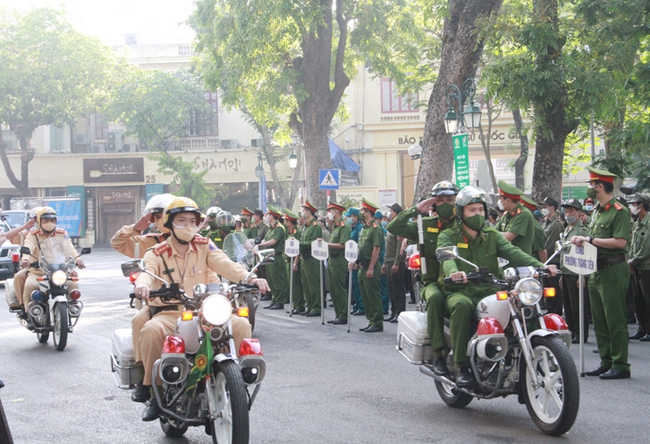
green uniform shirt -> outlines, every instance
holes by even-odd
[[[383,232],[380,226],[373,220],[370,225],[364,227],[360,234],[359,247],[359,260],[363,262],[370,262],[374,247],[379,247],[380,249],[383,242]],[[379,263],[379,257],[376,262]]]
[[[422,223],[423,227],[424,248],[427,270],[427,274],[421,277],[424,282],[433,282],[438,280],[440,269],[440,265],[436,258],[435,251],[437,247],[438,237],[442,231],[451,227],[457,223],[455,217],[451,222],[446,222],[437,217],[423,217]],[[418,243],[418,230],[417,223],[409,220],[418,215],[417,207],[415,206],[398,214],[388,225],[387,230],[394,235],[403,237],[413,242]]]
[[[459,256],[481,267],[488,267],[489,272],[497,276],[501,276],[501,271],[498,264],[498,256],[508,260],[511,267],[529,266],[542,267],[543,264],[514,246],[499,232],[492,228],[484,228],[474,240],[465,231],[461,224],[442,232],[438,239],[438,248],[453,246],[458,247]],[[491,291],[494,287],[488,284],[452,284],[442,284],[446,292],[460,291],[468,295],[479,295],[487,291]],[[471,266],[461,261],[449,260],[442,264],[442,277],[449,277],[453,272],[462,271],[468,273],[474,270]]]
[[[539,260],[539,251],[546,250],[546,236],[544,230],[539,223],[535,222],[534,231],[535,231],[533,244],[532,251],[532,256]]]
[[[639,219],[634,223],[634,227],[632,235],[632,240],[629,252],[629,262],[631,266],[638,270],[650,270],[650,234],[648,231],[650,217],[647,213],[643,219],[644,220]]]
[[[405,262],[405,253],[400,253],[401,247],[401,242],[398,241],[398,236],[388,232],[386,235],[386,247],[385,262],[389,263],[393,263],[397,265],[401,264]]]
[[[572,226],[567,226],[561,235],[559,240],[566,241],[570,241],[573,236],[587,236],[588,232],[586,228],[578,221]],[[564,261],[561,259],[561,273],[569,275],[576,275],[576,274],[563,266]],[[559,255],[562,259],[563,254]]]
[[[274,248],[276,257],[284,253],[285,245],[286,233],[286,229],[281,223],[277,223],[275,227],[269,229],[263,241],[268,241],[274,239],[278,241],[272,246],[269,248]]]
[[[609,238],[624,239],[629,242],[630,228],[631,221],[628,209],[613,198],[603,207],[598,203],[593,213],[589,229],[589,236],[596,238]],[[610,249],[598,247],[598,256],[616,256],[627,253],[627,245],[621,249]]]
[[[520,202],[513,211],[504,213],[496,227],[497,231],[508,232],[518,235],[512,241],[513,245],[519,248],[527,254],[531,254],[533,250],[534,234],[534,225],[536,222],[532,213],[525,208]]]
[[[350,238],[351,231],[349,226],[342,221],[332,225],[334,225],[330,234],[329,243],[341,244],[345,244]],[[337,257],[345,254],[345,249],[336,249],[329,247],[329,253],[330,257]]]
[[[300,248],[300,253],[302,257],[306,259],[311,257],[311,243],[317,239],[322,238],[322,228],[320,223],[317,220],[313,219],[311,221],[306,223],[303,227],[302,233],[299,240]]]
[[[268,232],[270,228],[266,223],[263,222],[258,226],[253,225],[251,228],[251,234],[250,238],[254,239],[259,237],[261,239],[265,239]]]
[[[545,248],[549,258],[555,251],[555,243],[559,240],[564,228],[557,213],[554,216],[546,220],[543,227],[545,232],[546,240]],[[557,257],[551,262],[554,264],[559,264],[559,256],[555,256]]]

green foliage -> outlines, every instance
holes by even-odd
[[[584,132],[576,132],[567,136],[566,144],[563,161],[563,175],[574,175],[583,169],[583,165],[591,161],[589,134]],[[595,139],[595,144],[599,145],[599,140]]]
[[[194,162],[184,162],[181,157],[176,156],[172,156],[167,153],[162,153],[164,154],[151,156],[151,159],[157,161],[159,166],[157,171],[162,174],[171,175],[173,178],[170,184],[170,191],[175,195],[188,197],[194,200],[198,204],[200,208],[206,208],[211,205],[215,195],[215,191],[213,187],[206,186],[204,177],[209,170],[204,170],[198,173],[194,171]]]
[[[338,203],[347,209],[352,208],[357,208],[361,205],[361,201],[356,199],[351,198],[349,195],[341,195],[338,199]]]

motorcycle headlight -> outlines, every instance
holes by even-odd
[[[221,295],[212,295],[204,300],[202,307],[203,318],[209,323],[213,325],[221,325],[226,323],[230,319],[232,312],[232,306],[230,301],[225,297]]]
[[[67,275],[65,271],[61,270],[57,270],[52,274],[51,279],[51,280],[53,284],[58,286],[62,286],[66,283],[67,279]]]
[[[526,278],[519,281],[515,286],[513,291],[518,301],[525,305],[531,306],[537,304],[540,300],[543,294],[543,288],[541,283],[535,279],[531,278]]]

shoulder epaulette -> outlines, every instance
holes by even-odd
[[[343,227],[344,225],[345,227],[345,224],[342,220],[339,224],[339,226]]]
[[[164,253],[167,252],[171,253],[172,250],[170,245],[166,243],[157,248],[153,251],[156,256],[160,256]]]
[[[66,232],[65,230],[60,228],[56,228],[55,231],[57,233],[61,234],[65,234]]]
[[[617,203],[614,203],[614,208],[619,211],[623,209],[623,207],[619,202],[615,202]]]
[[[517,208],[516,214],[518,215],[519,214],[522,212],[521,208]]]
[[[374,227],[372,228],[377,228],[377,225],[374,221],[372,226]]]
[[[207,244],[209,243],[209,239],[206,238],[199,235],[196,235],[192,242],[196,244]]]

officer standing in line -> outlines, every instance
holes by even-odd
[[[378,210],[377,210],[374,215],[375,222],[381,230],[383,234],[383,239],[380,251],[379,261],[381,269],[380,282],[380,295],[382,303],[382,314],[387,316],[390,305],[390,301],[388,293],[388,286],[384,263],[385,263],[386,243],[386,237],[387,231],[383,224],[384,215]]]
[[[391,308],[391,312],[389,317],[384,319],[385,322],[397,323],[399,314],[406,310],[406,300],[405,291],[406,287],[405,280],[405,255],[401,248],[403,238],[390,232],[386,232],[386,250],[385,261],[382,272],[387,275],[387,282]],[[388,210],[386,215],[389,223],[399,214],[404,210],[399,204],[395,203],[391,205],[386,205]]]
[[[383,232],[374,219],[374,214],[379,208],[363,197],[360,212],[364,222],[364,228],[361,233],[359,244],[359,253],[358,262],[348,264],[350,270],[359,269],[359,284],[364,307],[369,324],[360,330],[368,333],[379,332],[383,331],[383,318],[379,284],[381,271],[379,260],[380,251],[383,240]]]
[[[643,342],[650,342],[650,236],[648,211],[650,210],[650,197],[644,194],[636,193],[628,200],[629,207],[632,214],[637,218],[634,224],[628,262],[633,273],[634,277],[634,285],[636,286],[635,299],[635,309],[638,322],[638,331],[629,339],[638,339]]]
[[[240,220],[242,224],[242,233],[248,238],[254,238],[251,231],[252,229],[251,218],[252,220],[253,213],[251,210],[245,207],[241,207]]]
[[[284,304],[287,297],[286,293],[288,286],[285,261],[281,258],[285,250],[286,228],[281,224],[282,212],[278,209],[271,205],[267,205],[267,218],[265,222],[270,228],[264,240],[258,244],[258,249],[265,249],[272,248],[275,250],[274,257],[274,261],[266,266],[267,276],[267,280],[273,296],[270,305],[263,308],[274,310],[284,309]]]
[[[542,213],[545,218],[542,226],[544,230],[546,238],[546,252],[548,257],[554,254],[556,242],[560,240],[560,237],[564,229],[557,210],[559,205],[557,201],[550,197],[546,197],[542,203]],[[562,308],[562,294],[559,275],[553,277],[545,278],[543,283],[547,287],[554,287],[556,291],[556,296],[552,298],[545,298],[547,311],[557,314],[561,316],[563,311]],[[560,256],[558,255],[550,262],[558,267],[560,266]]]
[[[584,279],[563,266],[561,269],[562,275],[561,282],[564,307],[566,321],[572,334],[572,343],[580,343],[579,328],[580,324],[579,313],[579,284],[578,279]],[[571,240],[575,236],[586,236],[589,232],[582,224],[577,214],[582,210],[582,206],[578,200],[574,199],[570,199],[560,206],[565,209],[565,217],[567,225],[560,237],[561,241]],[[584,313],[584,333],[583,331],[584,342],[587,342],[589,329],[588,316],[589,307],[588,302],[588,298],[585,298]]]
[[[300,268],[300,260],[299,256],[292,258],[285,254],[284,256],[287,264],[287,282],[291,284],[290,277],[293,272],[293,307],[289,308],[292,314],[305,314],[305,299]],[[284,212],[285,218],[285,223],[287,230],[287,237],[293,237],[299,241],[301,235],[301,231],[298,226],[299,217],[288,209],[286,207]],[[289,303],[288,299],[284,302]],[[287,291],[287,297],[290,295]]]
[[[351,313],[354,316],[365,316],[365,311],[360,291],[358,275],[358,270],[353,270],[352,275],[352,291],[353,305]],[[354,241],[358,244],[362,228],[362,224],[359,215],[359,208],[349,208],[345,214],[347,218],[346,224],[350,227],[351,231],[350,235],[350,239]]]
[[[427,214],[431,208],[435,209],[437,216],[427,216],[422,219],[424,241],[424,253],[426,260],[427,274],[422,276],[422,285],[420,291],[422,298],[426,303],[428,331],[433,352],[433,370],[440,375],[448,374],[448,370],[443,353],[446,343],[444,334],[445,301],[446,297],[439,287],[438,281],[440,269],[440,265],[436,257],[435,251],[437,247],[438,237],[441,232],[457,224],[456,210],[454,204],[458,189],[456,185],[449,181],[441,181],[432,187],[431,198],[422,201],[417,205],[398,214],[388,225],[388,231],[394,235],[401,236],[413,242],[418,242],[418,230],[417,223],[409,220],[419,214]]]
[[[499,198],[498,207],[505,211],[496,227],[498,231],[502,232],[503,236],[515,246],[519,248],[527,254],[531,255],[534,239],[534,229],[535,220],[533,214],[525,210],[520,201],[524,192],[503,181],[499,181]]]
[[[303,288],[307,305],[304,313],[298,313],[310,317],[318,317],[321,313],[320,288],[320,272],[319,267],[322,266],[321,262],[311,255],[311,243],[315,240],[322,238],[322,232],[321,225],[315,217],[318,211],[307,199],[302,206],[303,229],[300,241],[300,247],[301,269]]]
[[[598,368],[586,373],[587,376],[598,376],[602,379],[621,379],[630,377],[630,365],[628,361],[628,336],[625,299],[629,284],[629,266],[627,262],[626,255],[631,223],[628,209],[615,200],[613,195],[615,175],[607,171],[599,170],[589,166],[590,177],[587,195],[599,201],[593,212],[589,230],[589,236],[574,236],[571,241],[579,246],[588,241],[597,248],[597,272],[590,275],[589,286],[591,313],[601,362]]]
[[[330,293],[334,307],[335,314],[335,318],[326,322],[336,325],[346,324],[348,313],[347,295],[346,278],[348,274],[347,260],[345,258],[345,244],[350,238],[350,228],[342,219],[342,215],[345,210],[343,206],[331,200],[327,207],[327,217],[330,222],[330,236],[328,244],[329,251],[328,268],[327,270]]]
[[[540,223],[536,220],[534,225],[535,231],[535,236],[532,249],[532,256],[537,259],[541,262],[545,262],[547,258],[546,245],[546,237],[543,229]],[[521,201],[522,205],[533,213],[537,210],[537,204],[533,200],[526,197],[527,196],[521,195]]]

